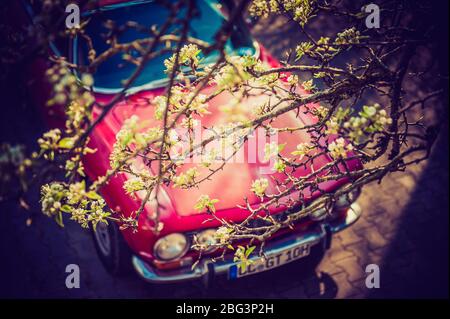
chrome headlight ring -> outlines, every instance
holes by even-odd
[[[203,252],[206,253],[211,253],[218,249],[218,247],[214,246],[217,242],[216,235],[216,229],[207,229],[201,231],[195,235],[196,239],[196,243],[203,247],[204,247]]]
[[[335,200],[334,207],[338,209],[340,209],[348,207],[354,202],[355,202],[361,193],[361,189],[362,188],[358,187],[349,192],[344,194],[340,196]]]
[[[189,247],[189,242],[187,238],[184,234],[178,233],[173,233],[160,238],[157,240],[153,247],[154,255],[159,259],[165,261],[169,261],[178,258],[182,257],[188,251]]]

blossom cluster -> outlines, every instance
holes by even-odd
[[[41,187],[41,198],[42,212],[50,217],[54,217],[56,221],[59,225],[63,226],[63,213],[69,213],[70,219],[79,223],[84,228],[88,228],[90,223],[94,229],[99,222],[107,223],[107,219],[111,213],[105,209],[106,204],[100,195],[93,191],[86,190],[85,181],[68,184],[56,182],[50,184],[46,184]]]
[[[392,120],[384,109],[378,104],[371,105],[373,106],[364,105],[359,113],[355,116],[351,116],[351,112],[350,109],[339,108],[335,114],[326,123],[328,134],[334,134],[343,133],[351,139],[356,145],[366,141],[372,134],[383,131],[387,125],[392,124]]]
[[[312,15],[313,11],[313,6],[314,0],[280,0],[282,1],[274,0],[253,0],[249,10],[251,15],[266,18],[271,14],[278,13],[286,11],[292,14],[294,21],[299,22],[303,26],[306,24]]]

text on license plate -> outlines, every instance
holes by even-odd
[[[260,258],[256,259],[253,263],[247,266],[245,270],[243,268],[236,265],[232,265],[229,270],[229,278],[234,279],[261,272],[278,267],[293,261],[309,255],[310,251],[310,244],[306,244],[294,247],[280,252],[276,254],[272,254],[268,255],[266,259]]]

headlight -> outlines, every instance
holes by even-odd
[[[214,247],[213,245],[217,243],[215,236],[216,230],[214,229],[208,229],[203,231],[202,231],[196,235],[197,241],[197,243],[205,247],[204,252],[206,253],[210,253],[216,250],[219,247]]]
[[[330,211],[330,209],[326,206],[328,205],[322,205],[322,206],[313,211],[309,214],[309,217],[314,221],[319,221],[325,219],[328,215]],[[312,205],[315,203],[313,202],[311,205]]]
[[[342,195],[336,199],[335,203],[335,207],[338,208],[345,208],[349,206],[354,202],[356,201],[356,200],[359,196],[361,192],[361,188],[357,188],[347,193]]]
[[[161,238],[155,243],[154,248],[154,253],[158,259],[165,260],[165,261],[174,259],[180,257],[184,255],[188,249],[188,242],[186,238],[183,234],[177,233],[173,233]]]

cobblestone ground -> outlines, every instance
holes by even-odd
[[[22,210],[14,202],[0,205],[0,297],[13,298],[185,298],[206,297],[246,298],[393,298],[448,297],[448,128],[442,134],[429,160],[402,173],[395,173],[385,178],[381,185],[374,184],[366,186],[359,201],[364,211],[359,221],[352,227],[335,236],[330,249],[314,273],[304,273],[304,263],[293,263],[269,272],[234,281],[218,280],[208,291],[198,283],[153,286],[145,283],[134,275],[115,279],[105,271],[97,257],[90,234],[68,220],[64,229],[59,228],[54,222],[40,214],[38,205],[31,208],[38,213],[31,227],[25,225],[29,213]],[[79,264],[81,273],[81,288],[68,290],[65,285],[65,269],[67,264]],[[368,290],[365,285],[365,266],[374,263],[380,266],[381,288]],[[24,120],[9,129],[9,134],[27,133],[30,129]]]

